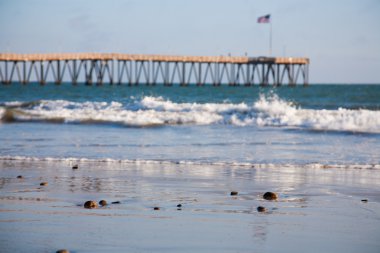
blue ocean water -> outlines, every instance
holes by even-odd
[[[220,163],[253,165],[258,164],[338,164],[347,165],[380,163],[380,85],[312,85],[305,87],[231,87],[227,86],[215,87],[211,86],[167,87],[160,85],[153,87],[141,86],[112,85],[92,86],[64,84],[60,85],[49,84],[42,86],[38,84],[16,84],[0,86],[0,159],[67,159],[120,160],[132,162],[207,163]]]

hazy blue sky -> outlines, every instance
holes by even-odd
[[[0,52],[32,53],[37,52],[117,52],[139,54],[214,55],[243,55],[247,52],[251,56],[268,55],[270,24],[257,24],[257,17],[267,14],[272,14],[273,40],[273,56],[303,56],[311,58],[310,75],[311,82],[368,83],[380,83],[380,0],[191,0],[109,0],[105,1],[85,0],[0,0]]]

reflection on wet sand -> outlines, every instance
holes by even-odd
[[[344,241],[349,246],[360,244],[364,237],[372,237],[379,232],[379,202],[374,202],[373,197],[359,194],[372,186],[372,196],[379,196],[379,188],[374,188],[378,183],[380,170],[347,170],[336,168],[322,168],[303,170],[296,167],[257,168],[216,166],[194,166],[175,164],[167,165],[135,165],[115,163],[80,163],[74,171],[71,164],[64,162],[48,162],[44,161],[23,163],[15,161],[0,164],[1,173],[0,184],[0,222],[3,231],[0,235],[9,252],[24,250],[33,242],[34,251],[52,251],[63,246],[46,243],[47,238],[63,241],[66,247],[80,251],[92,245],[93,240],[98,240],[101,251],[129,249],[148,253],[152,248],[165,253],[169,249],[180,251],[187,249],[206,252],[210,249],[227,252],[234,251],[245,252],[262,251],[277,241],[284,243],[284,249],[294,249],[287,241],[297,235],[309,234],[324,238],[326,229],[334,227],[327,239],[327,249],[334,246],[334,240]],[[356,227],[358,223],[361,237],[353,241],[343,232],[346,226]],[[84,203],[91,200],[97,203],[106,199],[107,205],[98,204],[92,209],[84,209]],[[266,201],[263,194],[271,191],[278,197]],[[14,239],[25,235],[25,242],[16,245]],[[201,247],[197,249],[188,239],[199,240]],[[365,212],[364,220],[356,221],[351,217],[361,216]],[[74,230],[81,233],[80,240],[70,232]],[[312,237],[302,240],[313,242]],[[47,182],[46,186],[40,186],[40,182]],[[349,194],[356,191],[357,196]],[[299,249],[308,250],[301,245]],[[48,234],[43,231],[55,231]]]

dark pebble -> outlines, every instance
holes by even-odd
[[[177,208],[181,208],[182,206],[182,204],[178,204],[177,207]]]
[[[234,196],[238,195],[238,192],[237,191],[233,191],[229,194],[232,196]]]
[[[257,211],[260,212],[266,212],[266,208],[262,206],[258,206],[260,207],[257,207]]]
[[[106,206],[107,205],[107,201],[105,200],[101,200],[100,202],[99,200],[99,205],[102,206]]]
[[[69,251],[65,249],[61,249],[61,250],[56,251],[56,253],[71,253]]]
[[[73,164],[72,169],[78,169],[79,167],[77,164],[75,165],[74,166]]]
[[[120,201],[113,201],[115,202],[110,202],[113,204],[120,204]]]
[[[362,199],[361,202],[367,203],[368,201],[368,199]]]
[[[154,207],[154,211],[155,209],[156,211],[161,209],[158,207]]]
[[[263,196],[264,199],[267,200],[276,200],[278,197],[279,196],[275,193],[271,192],[266,192]]]
[[[40,186],[47,186],[48,184],[48,182],[42,182],[41,181]]]
[[[22,179],[24,177],[22,175],[18,175],[17,177],[18,179]]]
[[[90,209],[97,208],[98,206],[98,204],[94,201],[86,201],[84,205],[84,208]]]

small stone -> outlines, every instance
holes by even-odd
[[[120,204],[120,201],[113,201],[115,202],[111,202],[111,204]]]
[[[361,202],[366,203],[368,202],[368,199],[362,199]]]
[[[78,169],[80,167],[76,164],[72,166],[72,169]]]
[[[55,252],[57,253],[71,253],[67,250],[65,249],[61,249],[57,251]]]
[[[17,177],[18,179],[22,179],[24,177],[22,175],[18,175]]]
[[[152,208],[157,211],[160,210],[160,209],[161,208],[157,207]]]
[[[84,205],[84,208],[91,209],[97,208],[98,206],[98,204],[94,201],[86,201]]]
[[[278,197],[279,196],[275,193],[271,192],[266,192],[263,196],[264,199],[267,200],[276,200]]]
[[[107,205],[107,201],[105,200],[101,200],[100,202],[99,200],[99,205],[102,206],[106,206]]]
[[[177,208],[181,208],[182,206],[182,204],[178,204],[177,207]]]
[[[262,206],[258,206],[257,209],[258,212],[266,212],[266,208]]]
[[[48,182],[42,182],[41,181],[40,186],[47,186],[48,184]]]
[[[238,192],[237,191],[233,191],[229,194],[232,196],[234,196],[238,195]]]

